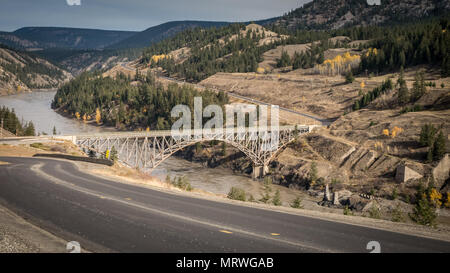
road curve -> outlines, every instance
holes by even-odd
[[[366,247],[369,241],[380,241],[382,252],[450,252],[450,242],[441,241],[307,217],[196,198],[116,182],[89,175],[78,170],[77,166],[68,161],[38,158],[24,158],[0,157],[0,161],[10,163],[5,165],[0,165],[0,201],[13,210],[32,219],[34,223],[69,241],[78,241],[90,251],[135,252],[260,252],[268,253],[279,252],[367,252]]]

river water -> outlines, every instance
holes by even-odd
[[[13,108],[20,119],[33,122],[37,132],[41,133],[43,132],[51,134],[55,126],[58,134],[73,134],[111,131],[114,129],[94,126],[75,120],[67,118],[60,115],[51,109],[50,105],[56,92],[54,91],[33,91],[35,92],[6,96],[0,96],[0,107],[4,105],[9,108]],[[219,167],[214,169],[208,168],[199,163],[195,163],[182,159],[174,157],[170,157],[157,168],[153,171],[152,175],[164,180],[169,173],[171,177],[186,176],[193,187],[215,193],[220,194],[227,194],[233,186],[239,187],[253,194],[257,197],[261,191],[261,184],[244,175],[235,174],[229,169]],[[281,187],[282,191],[289,190]]]

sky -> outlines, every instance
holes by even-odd
[[[0,9],[0,31],[12,31],[25,26],[46,26],[69,27],[140,31],[156,25],[170,21],[185,20],[232,21],[250,21],[280,16],[289,11],[299,7],[312,0],[161,0],[42,0],[1,0]]]

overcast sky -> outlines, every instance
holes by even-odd
[[[7,31],[12,31],[25,26],[52,26],[109,29],[116,30],[134,30],[139,31],[164,22],[176,20],[200,20],[223,21],[247,21],[263,19],[279,16],[288,11],[294,9],[311,0],[165,0],[161,1],[150,0],[1,0],[0,7],[0,30]],[[82,5],[69,5],[68,3],[75,4],[80,1]]]

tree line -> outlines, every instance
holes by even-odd
[[[362,49],[377,49],[376,51],[368,50],[368,54],[363,54],[361,58],[360,68],[360,72],[387,72],[398,71],[401,67],[405,68],[411,66],[425,64],[429,65],[440,66],[442,75],[445,77],[450,75],[450,19],[446,17],[442,18],[387,27],[370,26],[345,29],[336,31],[335,34],[343,35],[347,35],[355,40],[372,40],[358,48]]]
[[[172,124],[177,120],[171,117],[170,113],[173,107],[180,104],[188,105],[193,113],[193,98],[200,95],[203,99],[203,105],[217,104],[223,107],[228,101],[228,97],[225,93],[206,90],[201,92],[187,85],[170,84],[166,89],[162,84],[156,82],[153,74],[142,75],[138,73],[134,79],[119,73],[116,78],[104,77],[98,72],[90,73],[86,72],[59,88],[52,103],[52,107],[80,119],[87,116],[89,121],[93,116],[98,123],[122,129],[170,129]],[[134,84],[135,80],[139,84]]]
[[[0,107],[0,126],[3,126],[2,130],[3,129],[8,131],[19,136],[34,136],[35,134],[35,130],[34,125],[31,121],[27,122],[20,121],[17,116],[14,110],[15,109],[10,109],[4,106],[3,105],[1,109]]]

